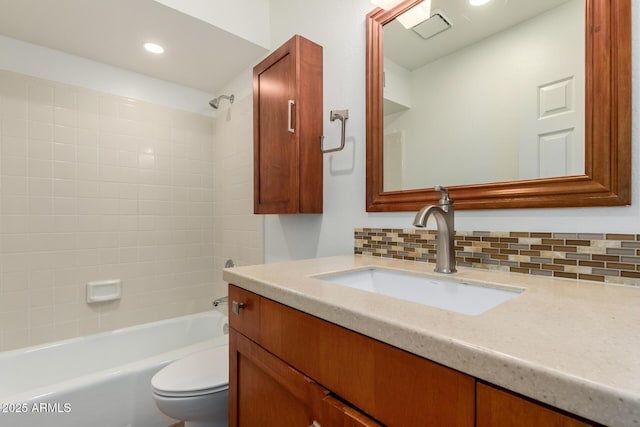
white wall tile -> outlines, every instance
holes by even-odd
[[[77,110],[79,107],[77,100],[77,93],[73,88],[62,85],[57,85],[54,89],[54,105],[57,107],[61,107],[66,108],[72,110]]]
[[[61,143],[57,142],[53,144],[53,159],[57,161],[75,162],[77,160],[76,155],[76,144]]]
[[[48,178],[28,178],[28,187],[29,195],[34,196],[45,197],[49,197],[53,196],[53,180]]]
[[[13,156],[26,157],[28,154],[28,146],[26,142],[26,138],[18,138],[2,135],[2,145],[0,153],[1,156]],[[2,129],[0,125],[0,134]]]
[[[53,160],[53,144],[51,141],[37,140],[29,140],[28,147],[28,155],[30,159]]]
[[[76,109],[72,109],[60,107],[55,107],[54,112],[54,123],[60,126],[77,127],[78,123],[78,113]]]
[[[27,129],[27,120],[24,118],[18,118],[7,115],[8,116],[3,117],[1,121],[0,131],[1,131],[3,137],[12,137],[26,139],[28,134]]]
[[[53,95],[54,91],[52,85],[51,87],[52,82],[47,82],[35,79],[30,79],[28,86],[28,99],[31,104],[38,104],[53,105]]]
[[[18,196],[27,196],[29,187],[28,184],[28,180],[26,176],[5,176],[3,173],[2,180],[2,193],[7,195]]]
[[[26,157],[10,156],[2,156],[0,164],[0,170],[2,171],[2,175],[23,176],[28,176],[28,162]]]
[[[29,120],[47,123],[54,123],[54,109],[51,105],[37,104],[29,104],[28,115]]]
[[[51,141],[53,138],[53,125],[49,123],[37,122],[38,121],[29,120],[28,125],[28,134],[30,139],[35,139]]]
[[[0,350],[64,338],[207,309],[214,278],[212,245],[203,243],[213,225],[213,213],[208,207],[214,195],[203,188],[203,176],[212,176],[213,158],[204,154],[211,153],[212,119],[194,114],[76,87],[0,71],[0,234]],[[88,280],[123,278],[123,298],[119,303],[88,307],[85,301],[85,285]],[[180,171],[174,170],[174,164],[180,164]]]
[[[50,160],[44,160],[36,158],[29,158],[28,163],[29,177],[52,178],[53,176],[53,162]]]

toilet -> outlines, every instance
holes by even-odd
[[[154,375],[151,381],[153,398],[158,408],[166,415],[177,420],[185,421],[185,427],[228,427],[228,373],[229,347],[225,345],[198,352],[169,364]]]

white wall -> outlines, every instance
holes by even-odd
[[[368,0],[326,0],[320,1],[272,0],[271,11],[272,46],[279,46],[293,34],[298,33],[324,46],[324,129],[328,141],[336,140],[339,130],[335,123],[328,122],[328,113],[330,109],[347,108],[351,111],[347,125],[347,146],[343,152],[325,156],[324,179],[324,214],[311,216],[268,216],[265,221],[265,257],[269,261],[353,253],[353,227],[389,227],[406,228],[411,226],[413,213],[365,213],[365,15],[372,8]],[[587,232],[588,231],[640,233],[640,139],[638,110],[640,106],[640,40],[640,4],[633,2],[633,149],[633,207],[462,211],[457,212],[456,228],[460,230],[501,230]]]
[[[64,83],[81,86],[85,88],[140,100],[210,116],[214,115],[208,103],[213,96],[201,91],[101,63],[52,49],[0,35],[0,69]]]
[[[269,20],[269,0],[154,0],[160,3],[225,30],[268,49],[270,45]]]

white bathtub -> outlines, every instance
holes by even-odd
[[[0,353],[0,427],[161,427],[176,423],[158,411],[151,396],[150,381],[153,375],[169,362],[206,348],[228,344],[226,317],[217,312],[206,312],[53,343]]]

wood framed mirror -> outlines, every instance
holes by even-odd
[[[631,204],[631,0],[584,0],[585,21],[584,120],[584,173],[576,175],[449,186],[450,195],[458,209],[542,208],[555,207],[621,206]],[[383,102],[384,27],[396,18],[422,2],[422,0],[406,0],[390,10],[376,9],[366,16],[366,69],[367,115],[366,124],[367,212],[414,211],[427,204],[436,204],[440,196],[432,187],[385,191],[384,185],[383,154],[384,121]],[[441,184],[448,187],[448,182],[434,182],[429,185]]]

